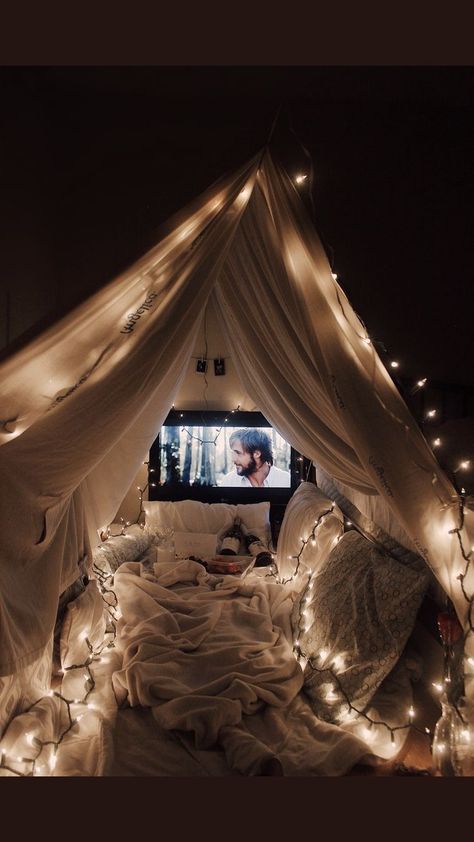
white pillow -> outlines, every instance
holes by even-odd
[[[343,533],[343,515],[337,505],[322,493],[318,487],[311,483],[301,482],[287,504],[278,540],[276,561],[279,574],[284,578],[293,575],[296,564],[295,557],[300,553],[302,546],[301,538],[307,539],[311,533],[316,521],[321,517],[321,521],[315,532],[315,545],[310,541],[301,554],[300,561],[307,568],[314,572],[320,568],[335,545],[337,540]]]
[[[240,518],[245,529],[249,532],[256,535],[267,544],[271,537],[270,524],[270,502],[266,501],[254,504],[242,504],[234,505],[223,503],[204,503],[193,500],[182,501],[149,501],[145,502],[146,524],[150,529],[171,528],[176,532],[212,533],[220,537],[232,524],[236,517]]]

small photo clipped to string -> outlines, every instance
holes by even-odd
[[[206,360],[202,358],[197,360],[196,371],[197,373],[201,373],[205,374],[207,370],[207,360]]]
[[[224,359],[220,358],[216,358],[218,359],[214,359],[214,372],[215,376],[220,376],[225,375],[225,363]]]

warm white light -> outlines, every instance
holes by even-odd
[[[349,520],[346,520],[346,524],[347,526],[351,526],[352,524],[353,523]]]
[[[328,651],[324,649],[321,649],[319,655],[322,661],[326,660],[326,659],[328,656]]]
[[[442,692],[443,690],[444,689],[442,684],[435,682],[433,682],[432,685],[438,692]]]
[[[302,184],[307,178],[307,174],[298,174],[295,179],[295,182],[298,184]]]
[[[417,386],[421,388],[422,387],[426,384],[427,380],[427,378],[425,378],[418,381],[417,382]]]
[[[335,692],[333,687],[330,687],[330,688],[326,694],[326,701],[331,701],[329,702],[335,701],[338,699],[337,695]]]
[[[390,366],[393,368],[397,368],[399,367],[399,363],[396,361],[391,361]]]
[[[464,470],[467,470],[470,466],[470,460],[465,460],[460,463],[460,468]]]
[[[344,666],[344,660],[342,656],[341,655],[337,655],[333,660],[333,664],[336,670],[337,669],[342,669]]]
[[[410,720],[414,718],[415,714],[415,710],[414,709],[411,705],[408,711],[408,715]]]
[[[363,337],[363,341],[368,345],[372,344],[371,343],[371,339],[369,337],[365,337],[364,339]]]
[[[437,409],[432,409],[427,412],[427,417],[431,418],[435,417],[437,411],[435,410]]]
[[[372,730],[368,727],[366,727],[362,729],[362,733],[363,739],[364,739],[368,742],[373,742],[375,735]]]
[[[334,280],[336,281],[338,277],[337,273],[331,273]]]
[[[314,548],[316,546],[316,542],[315,538],[312,538],[311,540],[311,544]]]
[[[435,447],[439,447],[441,444],[441,440],[440,438],[436,438],[433,442],[433,446]]]

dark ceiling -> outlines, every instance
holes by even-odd
[[[316,224],[341,283],[372,336],[400,360],[407,375],[474,386],[474,369],[469,364],[470,305],[473,264],[473,213],[474,69],[457,67],[5,67],[0,69],[1,158],[0,212],[2,236],[3,342],[14,339],[42,318],[69,307],[115,275],[153,244],[163,221],[220,176],[243,163],[264,145],[279,105],[281,109],[273,140],[273,148],[291,172],[308,166],[306,148],[314,164],[313,200]]]

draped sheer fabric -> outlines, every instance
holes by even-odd
[[[464,624],[467,607],[455,575],[462,563],[457,535],[449,532],[459,525],[457,498],[367,337],[364,328],[332,274],[323,249],[291,180],[266,152],[208,191],[174,222],[168,235],[146,257],[1,366],[2,416],[0,459],[3,481],[0,524],[3,539],[0,564],[1,650],[0,674],[8,674],[38,657],[50,639],[59,593],[73,581],[90,540],[97,540],[97,531],[112,519],[172,404],[193,351],[195,338],[210,295],[226,330],[235,367],[252,400],[284,438],[337,479],[365,494],[381,494],[453,600]],[[472,530],[469,511],[463,529]]]

